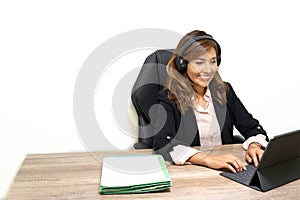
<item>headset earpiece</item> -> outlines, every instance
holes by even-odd
[[[175,64],[178,71],[183,74],[187,69],[187,66],[188,62],[186,60],[185,61],[183,57],[179,56],[177,56],[175,60]]]

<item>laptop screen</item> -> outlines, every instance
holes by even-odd
[[[300,138],[300,130],[296,130],[291,132],[275,136],[269,143],[259,163],[258,169],[260,169],[272,166],[300,156],[300,148],[299,144]]]

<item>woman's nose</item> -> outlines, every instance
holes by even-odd
[[[211,63],[207,62],[205,62],[203,71],[206,72],[211,72],[212,71],[212,67],[213,67]]]

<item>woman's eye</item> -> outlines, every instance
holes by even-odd
[[[196,62],[197,65],[202,65],[204,63],[202,62]]]
[[[215,64],[216,62],[216,60],[212,60],[211,63],[211,64]]]

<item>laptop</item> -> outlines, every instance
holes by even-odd
[[[246,166],[247,170],[235,173],[227,171],[221,172],[220,175],[252,188],[261,191],[267,191],[300,178],[300,130],[296,130],[291,132],[275,136],[268,144],[257,167],[252,164]]]

